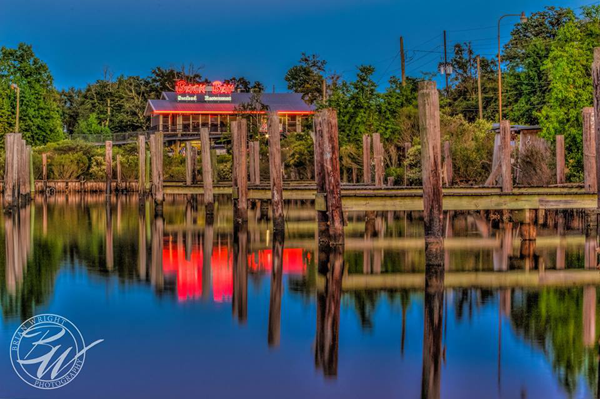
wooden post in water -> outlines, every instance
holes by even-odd
[[[582,112],[583,123],[583,127],[584,177],[584,187],[587,192],[597,192],[596,165],[596,152],[595,127],[594,108],[590,107],[585,107]]]
[[[443,232],[442,215],[443,210],[442,203],[441,155],[440,132],[439,95],[435,82],[429,81],[419,82],[418,99],[422,170],[424,211],[425,231],[426,242],[429,237],[441,240]]]
[[[15,140],[15,133],[8,133],[5,137],[5,158],[4,181],[4,207],[7,209],[14,205],[14,191],[15,187],[14,174],[14,161],[13,156],[14,152],[13,148]]]
[[[248,144],[248,152],[249,172],[249,184],[255,184],[255,180],[254,171],[255,171],[254,164],[254,143],[255,142],[251,141]]]
[[[45,194],[48,186],[47,176],[48,177],[47,171],[48,173],[47,164],[47,153],[43,153],[42,156],[42,171],[43,189]]]
[[[105,148],[106,180],[106,195],[110,195],[112,191],[112,141],[105,141]]]
[[[317,230],[319,247],[329,244],[329,217],[327,213],[326,200],[326,189],[324,169],[323,165],[324,161],[323,155],[324,149],[323,128],[317,128],[317,118],[313,119],[314,137],[314,150],[315,172],[316,193],[315,202],[315,208],[317,212],[318,232]],[[366,183],[366,176],[370,177],[370,161],[366,163],[369,170],[368,175],[366,172],[363,178]],[[368,136],[363,136],[363,145],[365,142],[365,137],[368,141]],[[319,118],[319,124],[321,123]]]
[[[145,191],[145,187],[146,169],[146,158],[145,139],[145,135],[139,135],[138,138],[138,190],[141,204],[144,204]]]
[[[254,184],[258,185],[261,183],[260,178],[260,142],[255,140],[254,145],[253,151],[254,163]]]
[[[122,184],[121,177],[121,169],[120,156],[121,155],[117,154],[116,159],[116,167],[117,181],[116,190],[118,193],[121,189],[121,182]]]
[[[283,175],[281,157],[280,134],[280,124],[277,112],[268,112],[268,130],[269,152],[270,179],[271,187],[271,200],[273,212],[273,226],[274,234],[283,236],[285,229],[285,224],[283,206]]]
[[[383,187],[384,183],[384,173],[383,156],[383,146],[381,142],[379,133],[373,133],[373,148],[375,168],[375,185],[378,187]]]
[[[344,241],[344,235],[343,230],[344,222],[341,198],[341,186],[339,156],[338,128],[336,111],[331,109],[325,109],[320,111],[316,114],[314,119],[315,129],[315,138],[323,142],[317,145],[322,151],[321,165],[316,167],[322,168],[321,172],[324,176],[326,206],[329,224],[329,243],[332,245],[343,245]]]
[[[502,120],[500,124],[500,133],[501,155],[501,161],[502,183],[502,192],[512,192],[513,185],[512,182],[511,152],[511,140],[510,121],[506,120]]]
[[[564,136],[562,135],[556,135],[556,166],[557,180],[557,184],[564,184],[566,180],[565,177],[565,157]]]
[[[408,143],[404,143],[405,154],[404,167],[404,186],[408,186],[408,170],[409,172],[408,165],[408,153],[411,148],[411,143],[407,142]]]
[[[275,234],[275,232],[273,237],[272,266],[269,312],[268,327],[268,347],[278,347],[280,342],[281,308],[281,303],[283,287],[282,285],[283,269],[283,250],[284,244],[283,235]],[[276,121],[279,121],[278,116]]]
[[[192,147],[192,184],[197,184],[198,159],[198,151],[196,147]]]
[[[453,182],[453,168],[450,141],[445,141],[444,146],[444,159],[445,181],[447,187],[452,186]]]
[[[187,141],[185,144],[185,156],[186,178],[186,184],[187,186],[191,186],[192,182],[192,167],[193,169],[192,163],[193,159],[192,158],[191,142]]]
[[[600,47],[596,47],[594,50],[592,69],[593,93],[593,98],[595,121],[600,121]],[[595,132],[594,130],[596,149],[596,157],[600,157],[600,122],[595,124]],[[596,158],[596,189],[600,188],[600,160]],[[600,195],[598,195],[597,209],[600,209]]]
[[[247,152],[247,124],[246,119],[240,119],[232,123],[231,127],[232,131],[232,138],[234,142],[233,150],[234,192],[234,218],[236,223],[246,223],[248,220],[248,212],[247,203],[248,191]]]
[[[29,193],[28,177],[29,179],[28,166],[29,163],[26,144],[19,134],[19,151],[17,155],[18,164],[17,169],[18,167],[19,199],[23,205],[26,201]]]
[[[155,208],[155,215],[162,215],[164,198],[163,185],[163,132],[156,132],[151,138],[151,152],[152,174],[152,193],[154,198]]]
[[[29,178],[30,194],[30,198],[33,198],[35,194],[36,189],[35,188],[35,180],[33,164],[33,154],[32,147],[28,145],[28,164]]]
[[[371,156],[370,152],[371,142],[371,135],[363,135],[363,181],[366,185],[371,183]]]
[[[211,155],[209,133],[208,128],[201,128],[202,173],[203,177],[204,201],[207,218],[211,220],[214,213],[213,181],[212,174],[212,170]]]

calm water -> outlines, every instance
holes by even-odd
[[[80,197],[40,199],[14,216],[4,215],[0,228],[2,240],[0,262],[0,397],[122,398],[207,397],[438,397],[595,397],[598,391],[599,367],[596,287],[567,284],[570,274],[596,268],[596,236],[585,232],[583,220],[577,213],[547,215],[538,228],[536,245],[520,243],[519,224],[488,220],[477,213],[456,213],[446,216],[445,277],[430,276],[425,290],[425,260],[422,219],[417,212],[349,213],[344,253],[320,254],[317,248],[315,213],[306,203],[287,204],[287,229],[283,248],[272,242],[270,227],[258,209],[251,210],[248,230],[233,234],[231,205],[219,202],[213,225],[206,225],[202,207],[187,206],[183,199],[165,205],[164,219],[155,219],[150,209],[140,212],[136,198],[122,198],[107,207],[103,197]],[[8,354],[10,338],[21,322],[38,313],[58,313],[75,323],[87,341],[105,340],[87,354],[83,370],[71,384],[54,391],[40,391],[25,385],[13,371]],[[530,277],[556,282],[543,288],[526,282]],[[504,277],[518,275],[522,284],[501,284]]]

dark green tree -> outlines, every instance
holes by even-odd
[[[2,47],[0,51],[0,134],[4,134],[15,130],[16,102],[16,95],[10,86],[15,83],[20,89],[20,123],[19,129],[28,143],[36,145],[59,140],[63,138],[63,134],[59,104],[59,96],[53,85],[53,78],[49,69],[45,63],[35,56],[32,46],[21,43],[14,49]]]
[[[288,89],[298,93],[302,93],[303,98],[307,103],[312,104],[322,99],[322,89],[323,75],[325,71],[326,61],[321,59],[317,54],[309,55],[302,53],[299,64],[290,68],[286,74],[285,79],[288,85]]]

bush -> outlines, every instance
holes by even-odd
[[[53,179],[64,180],[71,180],[76,179],[83,175],[87,169],[88,165],[88,160],[82,153],[72,153],[68,154],[55,155],[49,162],[50,175]]]
[[[217,157],[217,173],[219,181],[232,181],[232,156],[229,154],[224,154]]]

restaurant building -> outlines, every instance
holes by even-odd
[[[300,93],[260,93],[260,102],[264,107],[248,106],[252,102],[252,93],[244,93],[236,92],[234,86],[216,81],[211,83],[191,84],[181,80],[176,82],[176,90],[172,92],[163,92],[160,99],[148,101],[145,113],[151,117],[151,130],[160,131],[182,135],[186,133],[199,133],[201,128],[208,128],[211,136],[218,136],[228,131],[230,123],[245,114],[264,114],[268,111],[276,111],[280,118],[280,129],[282,133],[301,132],[303,121],[314,113],[314,107],[305,103]],[[259,130],[266,131],[266,115]]]

